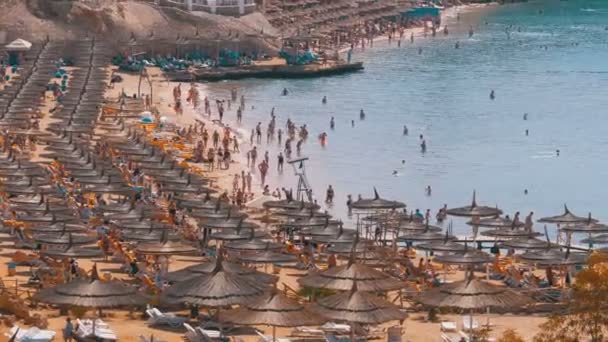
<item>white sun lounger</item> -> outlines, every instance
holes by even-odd
[[[150,325],[166,325],[172,327],[181,327],[186,320],[185,318],[176,316],[172,313],[164,313],[156,308],[152,308],[145,311],[149,317],[147,324]]]
[[[445,321],[440,323],[440,330],[443,332],[456,332],[457,330],[457,326],[456,322],[449,321]]]
[[[458,342],[460,341],[460,337],[452,337],[448,335],[444,334],[441,334],[442,342]]]
[[[332,322],[328,322],[326,323],[320,327],[323,331],[327,332],[331,332],[341,334],[350,334],[350,329],[351,329],[350,325],[346,324],[339,324]]]
[[[261,342],[273,342],[273,340],[272,336],[270,336],[264,335],[257,330],[255,330],[257,335],[260,337],[258,341]],[[277,338],[276,337],[275,342],[291,342],[291,340],[287,338]]]
[[[28,329],[24,329],[17,326],[13,326],[8,333],[4,334],[9,338],[16,334],[14,341],[17,342],[47,342],[52,341],[56,334],[54,331],[46,330],[42,330],[38,328],[34,327]]]

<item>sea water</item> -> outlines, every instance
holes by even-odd
[[[364,61],[365,71],[340,76],[304,79],[252,79],[200,85],[212,97],[229,98],[229,89],[236,88],[246,96],[246,108],[241,125],[235,123],[235,103],[226,118],[249,140],[249,131],[260,121],[265,132],[273,106],[277,117],[277,127],[284,130],[287,117],[299,125],[307,124],[310,134],[301,154],[311,159],[306,163],[307,177],[320,204],[324,201],[326,188],[331,184],[336,192],[335,203],[327,208],[337,217],[346,219],[346,195],[370,197],[375,186],[382,197],[404,201],[410,209],[431,210],[433,214],[446,203],[450,207],[469,205],[474,189],[479,203],[499,207],[511,215],[520,210],[522,218],[533,210],[535,218],[562,213],[565,202],[576,214],[608,219],[608,0],[545,0],[516,4],[487,6],[459,11],[459,21],[454,17],[446,19],[450,33],[446,37],[440,29],[435,38],[416,36],[412,45],[407,34],[398,48],[396,42],[379,41],[364,51],[355,49],[354,60]],[[296,185],[293,171],[287,166],[283,175],[276,176],[276,154],[283,148],[275,142],[258,146],[260,160],[266,150],[270,150],[270,188]],[[470,229],[457,219],[454,230],[460,234]],[[323,132],[328,132],[327,145],[322,147],[316,137]],[[427,153],[421,153],[419,135],[425,136]],[[335,130],[329,128],[330,117],[335,117]],[[366,112],[365,120],[358,119],[361,108]],[[425,188],[431,185],[432,196],[425,195]],[[402,135],[404,124],[408,126],[409,136]],[[468,37],[469,25],[474,27],[474,36]],[[280,95],[285,87],[290,91],[288,96]],[[495,90],[495,100],[490,99],[490,91]],[[322,97],[327,95],[327,104],[322,104]]]

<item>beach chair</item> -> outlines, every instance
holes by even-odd
[[[272,336],[270,336],[264,335],[257,330],[255,330],[256,334],[260,337],[258,341],[261,342],[273,342],[273,340]],[[291,342],[291,340],[287,338],[276,338],[274,342]]]
[[[187,323],[183,323],[183,325],[186,330],[186,332],[184,336],[185,339],[190,342],[199,342],[201,339],[197,334],[196,330],[190,325]]]
[[[181,327],[186,320],[185,318],[176,316],[172,313],[164,313],[156,308],[151,308],[145,311],[149,317],[147,324],[153,326],[161,326],[166,325],[175,328]]]
[[[479,322],[472,317],[473,316],[467,315],[469,316],[462,316],[462,320],[463,328],[464,331],[473,331],[478,329],[479,327]]]
[[[441,337],[443,342],[460,342],[460,337],[452,337],[443,333],[442,332]]]
[[[7,337],[12,338],[12,341],[17,342],[47,342],[52,341],[56,334],[54,331],[46,330],[42,330],[36,327],[33,327],[29,329],[24,329],[17,326],[13,326],[10,330],[9,333],[5,334]]]
[[[440,330],[443,332],[456,332],[457,330],[457,326],[456,322],[449,321],[445,321],[440,323]]]
[[[387,342],[402,342],[402,334],[403,332],[401,326],[392,326],[387,329]]]
[[[319,328],[327,333],[335,333],[339,334],[346,335],[350,334],[350,329],[351,329],[350,325],[344,324],[339,324],[332,322],[328,322],[323,325]]]

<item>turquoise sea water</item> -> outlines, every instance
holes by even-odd
[[[485,7],[461,12],[459,23],[453,18],[449,24],[450,35],[416,39],[413,45],[405,40],[400,48],[385,41],[374,43],[374,48],[355,52],[354,58],[365,62],[365,72],[318,79],[277,80],[257,79],[209,84],[200,86],[214,97],[229,98],[229,88],[236,87],[246,95],[248,108],[240,127],[249,141],[249,131],[259,121],[267,126],[273,106],[281,128],[289,117],[298,124],[307,124],[311,133],[302,153],[310,158],[307,169],[316,196],[322,203],[328,183],[334,185],[337,197],[331,212],[340,217],[346,217],[346,194],[370,196],[374,185],[383,197],[404,201],[410,209],[431,209],[433,214],[446,202],[450,207],[468,204],[475,188],[480,203],[500,206],[506,213],[535,211],[535,218],[561,213],[564,202],[576,213],[583,215],[590,211],[600,219],[608,219],[608,45],[608,0],[568,1],[546,0],[510,5]],[[271,186],[292,186],[296,181],[287,168],[284,175],[272,180]],[[276,144],[258,147],[262,153],[269,148],[273,167],[279,150]],[[323,149],[315,138],[323,131],[329,133],[327,146]],[[420,152],[418,135],[423,133],[429,148],[424,155]],[[456,220],[455,229],[462,232],[469,229]],[[328,124],[333,115],[337,128],[331,132]],[[358,120],[361,107],[367,112],[365,121]],[[468,39],[469,24],[475,27],[475,35]],[[432,197],[425,196],[426,185],[432,186]],[[403,124],[409,127],[409,136],[402,136]],[[504,29],[509,25],[513,25],[509,40]],[[280,96],[283,87],[290,90],[289,96]],[[496,91],[496,100],[489,100],[491,89]],[[320,102],[324,94],[329,98],[326,106]],[[230,121],[235,118],[234,110],[227,115]],[[523,113],[529,113],[527,122],[523,120]],[[456,41],[460,42],[460,49],[454,49]]]

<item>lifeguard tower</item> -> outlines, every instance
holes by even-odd
[[[304,201],[313,202],[312,190],[306,176],[305,167],[305,162],[310,158],[304,157],[302,158],[294,159],[287,161],[293,168],[295,174],[298,179],[296,198],[299,201]]]

